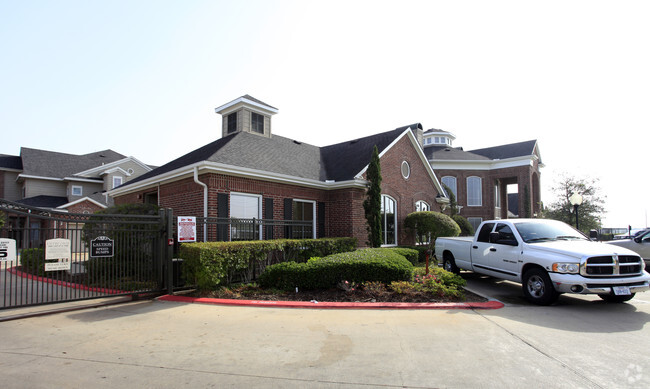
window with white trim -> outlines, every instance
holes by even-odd
[[[123,177],[121,176],[114,176],[113,179],[113,185],[112,187],[113,189],[121,185],[122,185],[123,181]]]
[[[396,211],[397,205],[394,199],[386,195],[382,195],[381,202],[382,227],[383,239],[383,245],[397,245],[397,216]]]
[[[76,185],[72,185],[71,190],[71,195],[74,196],[82,196],[83,194],[83,187],[81,186]]]
[[[253,112],[251,112],[251,129],[252,131],[260,134],[264,134],[264,116],[260,114]]]
[[[261,196],[257,195],[238,193],[231,193],[230,198],[231,237],[231,240],[254,240],[261,239],[262,228],[260,224],[255,222],[261,218]]]
[[[415,203],[415,208],[416,212],[419,212],[430,211],[430,207],[428,203],[424,201],[420,200]]]
[[[450,188],[456,199],[458,199],[457,192],[457,181],[456,177],[452,176],[443,176],[441,180],[442,184],[445,185]]]
[[[468,217],[467,219],[468,221],[472,226],[474,230],[474,231],[478,231],[478,227],[479,227],[483,220],[481,217]]]
[[[467,178],[467,206],[482,206],[482,179],[479,177],[473,176]]]

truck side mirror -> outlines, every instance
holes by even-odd
[[[491,232],[489,236],[489,239],[490,243],[496,243],[499,241],[500,237],[500,236],[499,232]]]
[[[594,229],[591,229],[589,233],[589,236],[591,240],[598,240],[598,231]]]

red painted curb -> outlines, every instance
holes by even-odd
[[[165,301],[219,305],[259,307],[294,308],[329,309],[499,309],[504,307],[503,303],[492,300],[487,302],[449,303],[402,303],[388,302],[366,303],[336,302],[318,302],[296,301],[274,301],[252,300],[220,299],[167,295],[156,298],[161,301]]]

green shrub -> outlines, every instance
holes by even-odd
[[[405,257],[411,264],[416,265],[418,264],[419,260],[419,252],[417,249],[404,247],[395,247],[389,249]]]
[[[210,242],[182,244],[180,248],[180,256],[183,260],[183,276],[188,283],[195,285],[202,290],[214,290],[218,285],[231,284],[236,277],[240,277],[245,281],[251,281],[269,265],[274,262],[290,261],[305,262],[309,256],[322,253],[327,255],[345,250],[350,250],[356,247],[356,239],[350,238],[327,238],[329,239],[279,240],[228,242]]]
[[[417,256],[417,262],[415,262],[411,261],[411,258],[407,257],[408,260],[414,265],[425,262],[427,253],[430,248],[428,245],[420,245],[416,246],[400,246],[400,248],[405,248],[417,251],[418,255]]]
[[[414,279],[410,282],[394,282],[389,285],[391,289],[398,293],[403,294],[430,293],[440,298],[444,297],[461,298],[465,295],[463,288],[467,282],[459,276],[440,268],[432,268],[429,274],[424,274],[424,268],[416,268]]]
[[[458,236],[461,230],[457,223],[450,217],[442,213],[430,211],[424,211],[422,212],[414,212],[407,215],[404,223],[405,227],[415,233],[418,242],[429,242],[434,243],[437,237],[448,236]]]
[[[39,276],[45,276],[45,252],[43,248],[33,248],[21,250],[20,258],[22,269],[24,272]]]
[[[322,289],[333,288],[341,281],[346,281],[358,283],[375,282],[389,283],[398,280],[411,280],[413,268],[405,257],[390,249],[381,248],[377,249],[365,249],[352,252],[331,255],[323,258],[314,257],[306,263],[283,263],[267,267],[258,280],[260,286],[290,290],[296,287],[300,289]]]
[[[474,229],[467,219],[464,217],[460,215],[456,215],[452,216],[452,218],[458,225],[460,227],[461,233],[460,231],[460,236],[473,236],[474,234]]]

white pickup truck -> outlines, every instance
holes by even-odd
[[[474,237],[437,238],[435,244],[435,256],[446,270],[457,273],[462,269],[521,283],[524,295],[532,304],[547,305],[553,303],[561,293],[597,294],[604,300],[610,302],[623,302],[632,299],[636,293],[649,290],[650,275],[644,269],[646,264],[639,255],[628,249],[591,241],[580,232],[559,221],[539,219],[507,219],[482,222]]]

